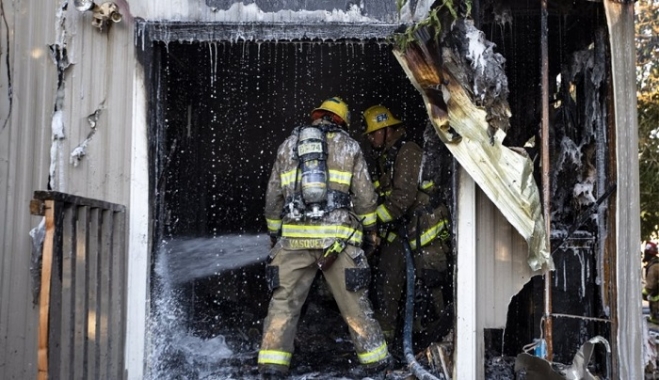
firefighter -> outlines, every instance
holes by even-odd
[[[402,238],[399,233],[403,227],[408,236],[407,240],[413,253],[416,275],[422,294],[430,295],[430,312],[434,316],[415,316],[414,329],[416,333],[437,328],[426,323],[438,323],[444,304],[441,285],[444,281],[447,273],[448,211],[439,198],[439,187],[431,181],[423,181],[422,164],[423,152],[420,146],[406,138],[406,130],[402,121],[397,119],[385,106],[377,105],[367,109],[363,114],[366,125],[366,135],[375,155],[375,187],[379,197],[377,210],[379,230],[379,236],[382,241],[377,254],[369,258],[374,272],[372,293],[376,318],[379,322],[390,347],[396,347],[397,354],[401,343],[396,337],[401,327],[401,318],[405,285],[405,256]]]
[[[380,327],[374,318],[367,292],[370,280],[370,269],[361,244],[376,245],[377,199],[360,145],[343,129],[349,126],[350,116],[348,105],[340,98],[334,97],[326,100],[311,112],[311,125],[295,128],[290,136],[280,145],[267,187],[265,213],[268,230],[273,244],[266,269],[266,278],[272,293],[258,357],[259,371],[264,378],[281,378],[288,373],[294,346],[294,339],[301,310],[316,274],[320,269],[347,325],[360,363],[365,373],[380,372],[388,366],[390,355]]]
[[[649,321],[655,324],[659,324],[659,265],[659,261],[657,245],[653,242],[647,242],[645,246],[643,260],[646,264],[645,269],[646,273],[645,284],[642,293],[643,298],[649,302],[650,310],[650,314]]]

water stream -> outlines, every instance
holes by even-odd
[[[245,377],[232,377],[232,368],[221,369],[233,358],[245,354],[231,350],[224,335],[218,335],[208,339],[201,338],[187,326],[188,317],[184,309],[188,301],[182,285],[204,278],[240,268],[265,260],[268,254],[269,240],[267,235],[228,235],[214,238],[175,239],[162,242],[156,256],[153,282],[155,286],[151,317],[149,321],[149,342],[150,346],[147,373],[147,379],[224,379]]]

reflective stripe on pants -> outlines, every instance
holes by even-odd
[[[267,316],[264,322],[263,338],[259,355],[259,363],[265,364],[265,360],[283,360],[282,356],[273,355],[273,353],[292,353],[294,349],[294,340],[301,309],[306,299],[317,271],[316,261],[323,251],[319,249],[309,250],[290,250],[278,245],[272,253],[274,257],[269,266],[278,266],[278,287],[274,289]],[[374,318],[366,288],[355,291],[348,291],[346,285],[346,269],[359,268],[367,268],[368,264],[361,249],[349,244],[338,256],[332,266],[322,272],[328,287],[334,298],[344,319],[348,326],[353,343],[362,363],[374,363],[387,357],[388,351],[380,326]],[[350,257],[361,257],[358,264]]]

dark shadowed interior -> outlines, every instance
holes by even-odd
[[[341,96],[350,106],[352,119],[349,131],[357,139],[361,140],[363,131],[361,112],[369,106],[381,103],[407,123],[414,137],[419,140],[427,119],[421,98],[406,78],[391,52],[391,47],[385,43],[344,41],[322,43],[318,41],[282,42],[203,43],[162,45],[165,55],[162,79],[168,87],[165,109],[166,117],[166,147],[172,147],[166,168],[167,188],[166,198],[168,223],[166,235],[209,236],[228,233],[255,233],[265,231],[265,222],[262,215],[265,189],[278,145],[288,136],[293,128],[309,122],[309,112],[330,96]]]
[[[391,45],[382,41],[347,41],[213,42],[156,44],[155,49],[161,60],[160,79],[160,103],[163,125],[159,127],[161,176],[157,179],[161,211],[159,229],[164,240],[217,237],[227,235],[262,236],[267,232],[263,212],[265,191],[277,148],[295,127],[309,122],[310,111],[330,96],[340,96],[349,104],[351,113],[350,134],[361,143],[368,161],[371,154],[363,135],[362,111],[374,104],[383,104],[406,124],[409,136],[422,145],[427,118],[421,97],[406,77],[391,51]],[[217,273],[179,284],[179,301],[189,330],[202,337],[211,337],[221,333],[241,350],[248,350],[260,341],[261,323],[267,310],[269,292],[263,279],[264,261],[258,261],[237,269],[218,269]],[[319,350],[348,350],[342,356],[352,353],[351,344],[338,343],[349,339],[335,304],[319,277],[308,299],[307,311],[300,325],[300,341],[316,342]],[[444,148],[435,158],[441,161],[446,197],[451,195],[450,155]],[[296,360],[316,366],[317,352],[311,343]],[[318,341],[323,330],[336,331],[334,339]],[[448,283],[446,299],[453,298]]]

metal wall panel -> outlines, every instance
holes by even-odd
[[[134,71],[133,19],[126,13],[123,21],[104,31],[99,31],[91,25],[91,12],[81,13],[65,0],[40,3],[38,7],[27,1],[3,2],[3,17],[0,21],[0,160],[0,371],[2,379],[27,379],[36,377],[37,341],[37,309],[33,307],[30,262],[31,243],[28,232],[42,220],[29,214],[29,201],[34,190],[47,190],[51,163],[55,168],[51,189],[122,204],[128,204],[130,177],[129,173]],[[53,143],[51,126],[58,85],[57,68],[50,56],[49,46],[59,41],[66,46],[71,66],[65,71],[62,104],[65,138]],[[91,129],[86,117],[103,104],[104,108],[98,121],[97,130],[87,144],[87,153],[76,167],[70,163],[71,152],[87,138]],[[11,111],[9,123],[3,127],[4,120]]]
[[[72,64],[66,72],[66,82],[64,90],[66,138],[63,142],[57,168],[65,179],[59,191],[123,204],[127,203],[129,179],[127,169],[130,162],[129,154],[132,106],[132,81],[135,64],[132,31],[132,19],[126,16],[121,23],[112,25],[108,31],[99,31],[91,25],[91,16],[89,12],[82,14],[73,9],[67,12],[66,32],[70,37],[67,47]],[[76,165],[72,163],[71,152],[86,141],[86,154]],[[96,111],[100,111],[94,134],[88,119]]]
[[[477,279],[479,310],[477,323],[481,330],[487,328],[505,328],[508,309],[512,297],[518,293],[534,274],[527,263],[528,250],[526,242],[482,191],[477,187],[476,196],[477,209],[476,238]]]
[[[51,88],[44,85],[53,78],[53,74],[43,69],[48,59],[44,51],[47,32],[54,30],[53,3],[44,4],[39,11],[32,12],[27,2],[16,2],[9,4],[3,3],[7,26],[0,27],[3,63],[0,79],[0,97],[7,98],[9,88],[13,90],[10,122],[0,130],[0,140],[3,144],[0,154],[7,169],[1,173],[0,224],[1,243],[0,255],[2,259],[0,289],[0,365],[5,379],[23,379],[36,377],[36,344],[37,310],[33,308],[29,268],[30,264],[30,244],[27,231],[39,220],[30,217],[28,206],[33,186],[45,186],[47,177],[47,155],[48,145],[43,145],[45,129],[50,129],[49,123],[44,123],[53,107],[44,108],[40,106],[44,100],[53,97],[46,94]],[[4,116],[10,114],[9,104],[4,102],[0,113]]]

